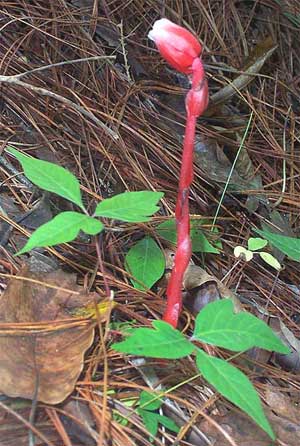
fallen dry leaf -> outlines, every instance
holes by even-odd
[[[237,296],[220,281],[216,277],[209,274],[199,266],[194,265],[190,265],[185,274],[183,283],[184,289],[188,291],[188,293],[185,299],[185,303],[190,308],[192,308],[192,312],[196,314],[208,303],[218,299],[227,298],[232,300],[236,312],[244,310]],[[188,303],[189,298],[192,302]]]
[[[215,139],[207,138],[202,135],[197,135],[195,146],[194,158],[196,166],[201,170],[201,174],[211,183],[215,184],[222,189],[226,186],[227,192],[236,193],[246,193],[248,196],[247,208],[249,211],[251,206],[254,206],[253,210],[255,210],[260,200],[264,202],[265,198],[259,192],[258,196],[254,191],[261,191],[262,187],[262,180],[260,175],[255,174],[255,169],[247,151],[243,145],[239,153],[238,161],[236,163],[236,157],[237,149],[236,142],[241,143],[241,135],[236,134],[237,141],[233,140],[231,145],[227,143],[226,154]],[[233,162],[235,163],[234,169]]]
[[[226,416],[215,416],[214,420],[228,433],[238,446],[271,446],[271,441],[267,434],[260,429],[252,420],[245,415],[231,410]],[[299,422],[294,422],[288,419],[275,415],[269,410],[265,408],[266,413],[274,429],[277,438],[282,446],[298,446],[300,443],[300,429]],[[222,446],[229,446],[230,443],[225,439],[221,432],[216,429],[209,421],[203,420],[197,427],[210,439],[213,445]],[[194,439],[193,434],[189,434],[188,439],[189,443],[199,446],[206,446],[206,443]]]
[[[80,442],[85,445],[92,446],[96,444],[95,438],[91,436],[94,432],[95,424],[91,411],[87,402],[78,400],[69,399],[63,404],[63,408],[64,414],[61,415],[61,419],[66,430],[71,439],[73,439],[76,445],[76,440]],[[80,420],[81,424],[75,421]],[[95,432],[95,437],[98,435]],[[50,410],[55,410],[54,408]]]
[[[246,87],[251,81],[255,79],[255,75],[257,75],[266,61],[273,54],[277,47],[271,37],[267,37],[261,42],[259,42],[245,62],[244,66],[241,70],[243,73],[239,75],[227,85],[211,96],[210,101],[210,108],[217,104],[226,102],[231,97]]]
[[[37,387],[37,399],[47,404],[56,404],[64,400],[72,391],[83,366],[84,353],[92,344],[94,337],[94,322],[89,319],[72,319],[71,312],[92,302],[97,298],[96,293],[84,294],[81,287],[76,284],[76,275],[68,274],[60,270],[47,274],[30,273],[27,267],[20,271],[19,276],[24,279],[12,278],[6,291],[0,299],[0,392],[11,397],[20,397],[33,399]]]
[[[277,335],[290,350],[289,354],[285,355],[277,353],[274,353],[274,359],[276,363],[286,370],[295,373],[300,371],[300,341],[295,336],[288,328],[280,319],[276,317],[271,317],[269,324],[270,326]]]
[[[299,423],[300,413],[299,405],[297,400],[296,404],[289,396],[271,388],[272,387],[268,387],[265,394],[266,401],[271,409],[276,413],[276,415],[287,419],[294,423]]]
[[[197,315],[204,306],[210,302],[224,298],[228,298],[232,300],[236,312],[243,311],[243,307],[236,295],[219,280],[216,277],[209,274],[203,269],[200,266],[194,265],[193,261],[191,260],[184,276],[183,285],[183,289],[185,290],[184,297],[184,304],[193,314]],[[172,270],[174,259],[174,252],[170,249],[165,249],[164,251],[166,263],[166,271]],[[168,280],[169,273],[167,272],[164,277],[164,281]]]

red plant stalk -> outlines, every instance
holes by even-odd
[[[190,32],[166,19],[162,19],[154,23],[153,30],[149,33],[149,37],[154,40],[161,54],[171,66],[191,77],[191,88],[186,97],[186,110],[187,114],[182,159],[176,208],[177,248],[175,253],[174,264],[167,289],[167,304],[163,319],[176,329],[182,306],[182,286],[184,275],[189,263],[191,256],[190,221],[189,210],[189,197],[190,187],[193,180],[193,158],[196,124],[197,119],[205,110],[208,104],[208,87],[202,62],[199,56],[202,49],[198,41]]]

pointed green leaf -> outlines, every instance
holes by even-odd
[[[125,192],[110,198],[104,200],[98,204],[95,211],[95,215],[130,222],[145,222],[150,220],[150,216],[160,209],[157,204],[164,194],[160,192],[144,191],[139,191],[137,192]]]
[[[201,229],[201,222],[198,220],[191,220],[191,229],[190,234],[192,245],[192,251],[194,252],[219,253],[219,250],[214,247],[208,240]],[[156,229],[159,235],[166,240],[176,245],[177,236],[176,231],[176,223],[175,219],[169,219],[158,225]]]
[[[161,398],[156,399],[157,395],[146,391],[142,391],[140,395],[139,402],[139,407],[140,405],[142,409],[150,410],[151,411],[156,410],[160,408],[163,402]]]
[[[244,351],[256,346],[264,349],[281,353],[288,354],[289,350],[273,332],[269,326],[263,321],[249,313],[245,312],[240,312],[236,314],[233,312],[234,308],[231,299],[221,299],[210,303],[201,310],[196,319],[194,334],[194,338],[203,342],[225,348],[234,351]]]
[[[157,398],[156,394],[145,391],[142,391],[140,395],[138,413],[144,418],[144,412],[155,411],[159,409],[163,403],[163,401],[161,398]],[[166,416],[155,413],[156,420],[154,421],[154,417],[149,420],[154,422],[153,424],[155,425],[156,421],[164,426],[170,430],[177,433],[179,429],[175,422]],[[154,435],[157,435],[154,433],[154,426],[153,431],[147,430]],[[147,425],[144,419],[144,421],[145,425]],[[157,425],[156,428],[157,431]]]
[[[196,228],[191,225],[191,233],[192,251],[195,252],[211,253],[215,254],[219,254],[219,250],[212,245],[209,241],[205,235],[200,229]]]
[[[177,236],[176,231],[176,223],[175,219],[170,219],[163,222],[156,227],[156,230],[159,235],[166,240],[175,245],[176,245]]]
[[[165,269],[165,256],[155,241],[150,237],[145,237],[134,245],[128,252],[125,259],[126,261],[125,266],[126,270],[135,278],[131,280],[135,288],[142,290],[150,289],[154,283],[158,281],[163,274]]]
[[[44,247],[51,246],[72,241],[76,238],[80,230],[82,230],[88,234],[94,235],[100,232],[104,229],[104,225],[99,221],[93,218],[80,213],[68,211],[59,214],[51,220],[41,226],[35,231],[33,233],[25,245],[16,255],[19,255],[29,251],[37,247]]]
[[[268,243],[268,241],[264,239],[260,238],[258,238],[250,237],[248,240],[248,249],[251,251],[256,251],[261,249],[265,247]]]
[[[276,258],[272,255],[270,253],[264,252],[259,252],[260,257],[269,265],[278,271],[280,271],[282,268],[280,264]]]
[[[196,361],[198,369],[202,373],[204,378],[219,392],[230,401],[244,411],[274,440],[275,436],[269,423],[264,413],[259,396],[249,379],[240,370],[223,360],[208,355],[203,351],[198,348],[196,356]]]
[[[194,348],[193,344],[187,340],[183,334],[164,321],[153,321],[152,324],[154,328],[141,328],[133,329],[130,335],[122,342],[113,344],[112,348],[119,352],[135,355],[140,355],[148,357],[171,359],[176,359],[184,357],[191,354],[193,352]]]
[[[137,410],[142,419],[145,426],[149,433],[154,437],[156,436],[158,429],[158,418],[159,414],[149,411],[141,409]]]
[[[19,152],[12,147],[9,147],[5,150],[16,157],[21,164],[25,174],[30,181],[42,189],[52,192],[76,204],[82,209],[84,209],[81,196],[80,185],[76,177],[69,171],[62,167],[55,164],[30,157]]]
[[[168,429],[173,432],[178,433],[180,429],[173,420],[166,416],[153,412],[147,410],[139,409],[138,408],[138,413],[142,418],[146,428],[147,428],[148,432],[155,437],[157,433],[158,429],[158,424],[162,425]]]
[[[256,232],[266,239],[275,247],[292,259],[296,261],[300,261],[300,238],[296,238],[285,236],[267,231],[255,229],[255,233]]]
[[[168,417],[164,415],[157,414],[158,418],[158,422],[166,428],[173,432],[178,433],[180,430],[179,426],[171,419]]]

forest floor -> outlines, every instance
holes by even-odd
[[[68,399],[60,404],[21,398],[27,395],[22,385],[37,379],[32,370],[36,369],[35,329],[28,318],[9,320],[0,299],[0,329],[3,340],[10,321],[11,339],[0,344],[0,394],[5,393],[1,369],[5,369],[4,352],[26,351],[27,357],[16,358],[9,394],[0,396],[0,446],[174,445],[296,446],[300,444],[300,393],[299,369],[300,273],[299,263],[270,248],[283,267],[279,273],[256,256],[249,263],[234,256],[235,246],[247,246],[248,239],[255,236],[254,228],[269,229],[291,237],[300,237],[300,103],[299,99],[300,67],[300,4],[292,0],[263,0],[238,2],[221,0],[160,1],[156,0],[106,1],[78,0],[28,1],[0,1],[0,82],[1,86],[0,151],[0,296],[21,296],[14,306],[24,305],[24,295],[39,298],[41,291],[33,281],[46,281],[59,294],[63,288],[94,293],[104,299],[107,287],[113,292],[114,306],[105,310],[85,359],[83,370],[67,383],[49,374],[46,385],[50,393],[64,386]],[[251,380],[262,398],[265,411],[277,435],[275,443],[249,419],[205,382],[189,357],[174,361],[152,359],[140,365],[135,358],[115,352],[110,345],[119,340],[125,322],[134,327],[150,326],[152,320],[161,319],[165,306],[165,290],[168,273],[150,290],[142,291],[134,287],[124,265],[127,251],[146,234],[151,235],[164,250],[174,248],[156,232],[157,225],[174,216],[185,118],[184,99],[188,86],[186,79],[167,66],[147,36],[154,22],[164,16],[196,33],[203,45],[203,58],[209,83],[210,105],[198,122],[195,155],[195,175],[191,192],[191,214],[200,221],[202,234],[218,236],[220,254],[194,252],[192,260],[210,275],[205,279],[201,276],[181,316],[179,329],[188,335],[192,333],[196,313],[205,302],[216,299],[220,282],[233,292],[246,310],[264,319],[288,342],[293,352],[288,359],[260,350],[233,360]],[[72,171],[79,178],[86,206],[93,210],[96,201],[124,191],[164,191],[159,212],[148,223],[128,224],[107,222],[108,228],[96,242],[82,235],[73,242],[14,257],[31,232],[60,211],[72,208],[52,194],[43,194],[26,181],[16,160],[5,152],[7,144],[38,158],[56,163]],[[136,408],[141,390],[158,389],[168,389],[168,401],[160,411],[181,428],[178,434],[161,426],[152,440]],[[68,374],[77,360],[68,347],[75,341],[68,335],[64,362],[69,364]],[[11,284],[12,276],[28,277],[19,287]],[[223,359],[231,357],[228,352],[215,348],[213,354]],[[77,318],[78,327],[85,327],[85,318]],[[46,305],[43,320],[50,319]],[[53,322],[48,333],[59,328]]]

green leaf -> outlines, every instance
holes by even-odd
[[[192,251],[194,252],[219,253],[219,250],[214,247],[208,240],[200,228],[202,222],[198,220],[191,220],[191,229],[190,233],[192,245]],[[177,238],[176,229],[176,223],[175,219],[169,219],[157,226],[156,230],[161,237],[176,245]]]
[[[141,409],[137,410],[142,419],[144,424],[149,433],[154,437],[156,436],[158,429],[158,422],[159,424],[158,417],[160,415],[153,412]]]
[[[166,240],[175,245],[176,245],[177,236],[176,231],[176,223],[175,219],[170,219],[163,222],[156,227],[156,230],[159,235]]]
[[[120,415],[117,411],[113,409],[112,412],[113,420],[114,420],[119,424],[123,426],[127,426],[129,423],[128,417],[127,419],[126,416]]]
[[[274,440],[275,436],[269,423],[263,411],[259,396],[249,379],[240,370],[223,360],[208,355],[203,351],[198,348],[196,356],[196,361],[198,369],[202,373],[204,378],[219,392],[230,401],[244,411]]]
[[[81,196],[80,185],[76,177],[69,171],[62,167],[55,164],[30,157],[19,152],[11,146],[6,148],[7,152],[15,156],[21,164],[25,174],[30,181],[42,189],[52,192],[76,204],[82,209],[84,209]]]
[[[126,261],[125,266],[126,270],[135,278],[131,280],[136,289],[145,290],[151,288],[154,283],[163,275],[165,268],[165,256],[155,241],[150,237],[145,237],[134,245],[128,252],[125,259]]]
[[[241,246],[236,246],[234,249],[234,256],[237,258],[241,257],[243,259],[248,262],[252,260],[253,256],[253,252],[252,252]]]
[[[142,391],[140,395],[139,401],[139,405],[142,406],[142,409],[151,410],[156,410],[160,408],[163,402],[161,398],[155,399],[157,395],[146,391]]]
[[[160,424],[164,426],[171,431],[178,433],[180,429],[179,428],[174,421],[169,418],[169,417],[153,412],[147,410],[139,409],[138,408],[138,413],[142,418],[146,428],[147,428],[148,432],[155,437],[157,433],[158,429],[158,424]]]
[[[98,204],[95,211],[95,215],[130,222],[145,222],[150,220],[150,216],[160,209],[157,204],[164,194],[160,192],[144,191],[139,191],[137,192],[125,192],[110,198],[104,200]]]
[[[157,414],[159,416],[158,420],[159,424],[163,425],[165,427],[171,431],[177,433],[181,430],[180,429],[174,421],[168,417],[163,415]]]
[[[248,240],[248,249],[251,251],[256,251],[261,249],[265,247],[268,243],[268,241],[264,239],[260,238],[258,238],[250,237]]]
[[[263,321],[249,313],[245,312],[240,312],[236,314],[233,312],[234,308],[231,299],[222,299],[217,301],[209,303],[201,310],[196,319],[194,334],[194,338],[203,342],[221,347],[234,351],[244,351],[256,346],[264,349],[281,353],[288,354],[289,350],[273,332],[269,326]]]
[[[41,226],[35,231],[33,233],[25,245],[16,255],[19,255],[29,251],[37,247],[44,247],[51,246],[72,241],[76,238],[80,230],[82,230],[88,234],[94,235],[100,232],[104,229],[104,225],[99,221],[93,218],[80,213],[68,211],[59,214],[51,220]]]
[[[154,436],[156,435],[158,428],[159,423],[163,425],[170,430],[174,432],[179,432],[179,428],[174,421],[167,417],[158,413],[151,412],[159,409],[163,403],[163,401],[161,398],[157,398],[157,395],[146,391],[142,391],[140,395],[139,402],[139,406],[140,406],[137,410],[140,415],[143,419],[143,421],[148,431]]]
[[[140,355],[148,357],[171,359],[178,359],[190,355],[194,349],[194,345],[186,339],[184,335],[169,324],[163,321],[153,321],[152,324],[154,328],[139,328],[132,330],[131,334],[122,342],[113,344],[112,348],[119,352],[135,355]]]
[[[300,260],[300,238],[296,238],[285,236],[267,231],[255,229],[255,233],[256,232],[266,239],[275,247],[292,259],[299,262]]]
[[[276,258],[272,255],[270,253],[264,252],[259,252],[260,257],[269,265],[271,266],[278,271],[279,271],[282,269],[280,264]]]

